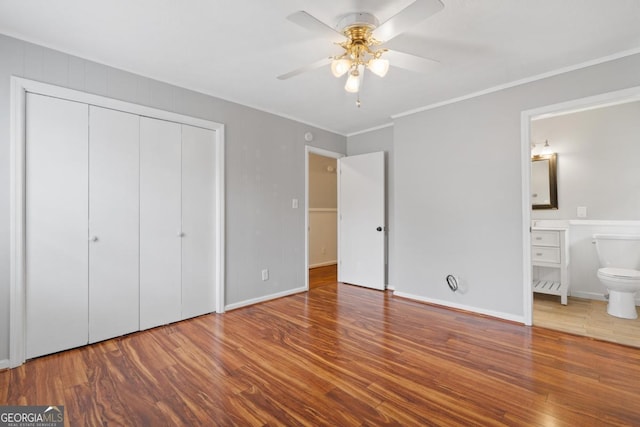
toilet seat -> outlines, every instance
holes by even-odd
[[[603,276],[615,279],[640,280],[640,271],[632,269],[616,268],[607,267],[605,268],[600,268],[598,271],[599,274]]]

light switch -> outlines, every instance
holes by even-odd
[[[587,207],[582,206],[578,206],[580,207],[577,207],[577,217],[580,218],[586,218],[587,216]]]
[[[293,209],[297,209],[298,207],[298,200],[299,199],[296,198],[292,199],[292,207]]]

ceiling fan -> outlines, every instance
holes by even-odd
[[[417,0],[381,24],[372,13],[361,12],[344,15],[337,24],[335,29],[304,11],[297,11],[286,18],[290,21],[327,38],[344,49],[342,54],[325,58],[277,77],[281,81],[321,67],[330,64],[332,73],[336,78],[348,74],[345,90],[351,93],[359,93],[365,69],[382,78],[386,75],[390,65],[418,72],[427,72],[437,61],[385,48],[379,46],[392,39],[411,27],[442,10],[444,6],[440,0]]]

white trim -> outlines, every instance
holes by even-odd
[[[522,183],[522,199],[523,265],[523,315],[526,325],[533,325],[533,301],[531,277],[532,267],[530,249],[530,234],[529,229],[531,225],[530,190],[530,122],[535,118],[559,115],[566,111],[575,111],[601,105],[610,105],[630,99],[635,100],[640,98],[640,86],[630,88],[572,100],[523,111],[521,115],[521,161]],[[569,224],[578,226],[585,225],[620,225],[626,221],[569,220]],[[627,225],[637,225],[638,221],[629,221]],[[640,52],[639,48],[634,54]],[[571,292],[574,297],[576,292]]]
[[[389,122],[381,125],[354,132],[350,133],[347,134],[346,137],[350,137],[359,135],[382,129],[389,127],[393,127],[394,123],[393,122]]]
[[[545,106],[540,107],[524,111],[532,120],[536,119],[553,117],[562,115],[568,111],[570,112],[586,110],[597,106],[612,105],[624,101],[629,100],[629,102],[640,100],[640,86],[636,86],[630,88],[609,92]]]
[[[571,297],[586,299],[591,300],[603,301],[607,301],[604,291],[603,293],[592,292],[580,291],[571,291]],[[636,296],[635,301],[635,306],[640,306],[640,296]]]
[[[10,151],[11,155],[10,168],[11,189],[10,270],[10,367],[16,367],[25,362],[25,256],[25,214],[24,210],[25,196],[25,134],[26,94],[27,92],[74,101],[144,116],[198,127],[215,131],[216,155],[216,213],[218,220],[216,227],[216,263],[217,271],[215,288],[216,302],[216,311],[224,313],[225,283],[225,234],[224,203],[225,199],[224,164],[224,125],[219,123],[113,99],[12,76],[11,81],[11,101],[10,112],[11,140]]]
[[[309,289],[305,287],[297,288],[281,292],[260,297],[247,300],[231,304],[225,306],[226,311],[232,310],[272,300],[300,293],[306,292]]]
[[[627,227],[640,226],[640,221],[634,220],[622,220],[618,221],[614,220],[569,220],[569,225],[572,226],[616,226]]]
[[[585,299],[602,301],[606,301],[605,295],[603,291],[603,293],[590,292],[582,291],[572,291],[570,297],[580,298]]]
[[[337,260],[333,260],[329,261],[323,262],[309,265],[309,269],[328,266],[333,265],[337,265]]]
[[[476,313],[496,318],[520,323],[524,323],[524,318],[521,316],[489,310],[479,309],[477,307],[454,303],[447,301],[429,298],[401,292],[394,291],[394,296],[405,298],[449,308],[453,308],[469,312]]]
[[[612,61],[640,53],[640,48],[635,48],[592,60],[561,68],[548,72],[525,78],[508,83],[492,87],[465,95],[414,109],[393,115],[390,118],[395,119],[415,114],[421,112],[433,109],[496,92],[558,75],[585,68],[603,63]]]
[[[0,371],[6,369],[7,369],[10,367],[10,363],[9,359],[4,359],[0,360]]]
[[[10,238],[11,242],[10,249],[10,318],[9,355],[10,367],[17,367],[25,361],[25,294],[25,289],[24,285],[25,275],[24,208],[25,196],[24,190],[25,186],[25,131],[26,95],[22,83],[17,78],[11,77],[10,131],[10,150],[11,154],[10,163],[11,196],[10,201],[11,205],[10,212],[11,219]]]
[[[323,149],[308,145],[305,145],[305,189],[304,200],[305,212],[304,216],[305,218],[304,225],[305,247],[304,251],[305,255],[304,267],[305,275],[305,290],[309,290],[309,276],[307,273],[310,267],[309,260],[309,213],[310,209],[308,208],[309,204],[309,154],[311,153],[327,157],[338,159],[344,157],[344,154]]]
[[[523,294],[523,317],[525,325],[530,326],[533,324],[533,300],[532,277],[531,246],[531,200],[530,196],[531,190],[530,176],[531,172],[530,117],[523,112],[521,116],[521,187],[522,196],[521,203],[523,225],[521,230],[522,234],[522,260],[523,276],[522,280]]]
[[[346,156],[345,154],[332,151],[308,145],[307,144],[306,148],[307,154],[311,153],[326,157],[338,159]]]
[[[216,258],[215,262],[217,275],[216,276],[216,287],[215,291],[216,297],[216,313],[224,313],[225,309],[226,265],[226,236],[225,232],[226,228],[226,219],[225,215],[226,209],[225,200],[226,202],[225,163],[225,128],[224,124],[220,124],[216,132],[216,201],[216,217],[219,219],[215,225],[217,238],[215,243],[216,251]]]
[[[580,298],[584,299],[602,301],[607,301],[604,293],[589,292],[579,291],[578,292],[572,291],[571,296],[572,297]],[[635,297],[635,305],[640,307],[640,296]]]

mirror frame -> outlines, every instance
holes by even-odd
[[[558,209],[557,186],[557,156],[556,152],[551,154],[545,154],[532,156],[531,162],[546,160],[550,161],[549,162],[549,176],[550,204],[532,204],[532,209]]]

